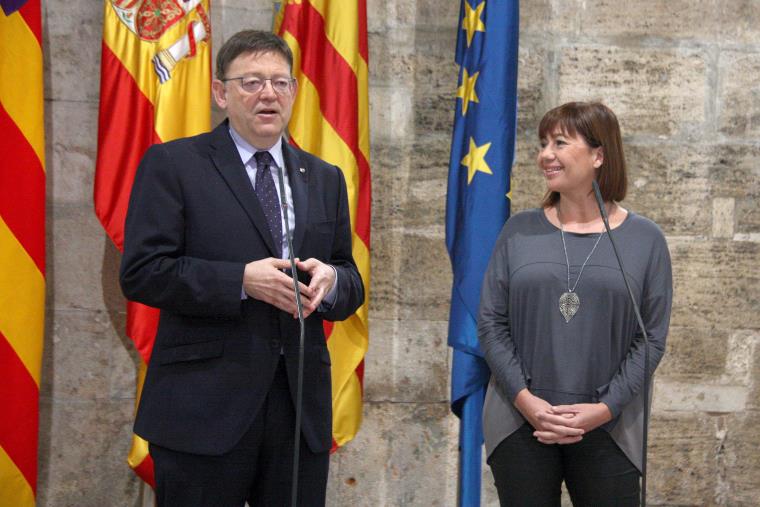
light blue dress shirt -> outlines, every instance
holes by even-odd
[[[257,166],[254,156],[258,151],[268,151],[276,164],[269,167],[274,181],[279,201],[283,202],[280,191],[278,171],[285,167],[282,146],[284,141],[282,137],[272,146],[267,149],[258,149],[254,147],[244,139],[230,126],[229,131],[243,163],[252,186],[255,190]],[[281,213],[282,229],[282,235],[280,239],[282,259],[289,259],[289,251],[287,237],[288,232],[295,229],[295,215],[292,194],[287,171],[282,171],[286,200],[288,222],[286,226],[284,213]],[[335,282],[323,299],[320,310],[330,309],[337,299],[337,271],[334,266],[330,265],[335,274]],[[243,289],[240,299],[247,299],[247,295]]]

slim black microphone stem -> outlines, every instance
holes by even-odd
[[[299,341],[297,382],[295,412],[295,424],[291,497],[291,506],[296,507],[297,503],[298,479],[298,473],[300,458],[300,442],[303,387],[305,326],[302,304],[298,284],[299,284],[292,241],[292,234],[289,227],[288,210],[283,174],[283,168],[277,170],[280,193],[281,207],[283,211],[292,277],[300,329]]]
[[[599,207],[602,219],[622,274],[638,323],[641,332],[643,336],[644,348],[644,363],[643,368],[644,372],[643,390],[644,396],[642,397],[644,409],[643,434],[642,449],[642,463],[641,506],[646,507],[647,468],[648,427],[649,413],[649,344],[648,335],[635,297],[631,288],[620,256],[612,235],[606,210],[597,181],[593,179],[592,183],[597,203]]]

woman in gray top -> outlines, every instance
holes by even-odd
[[[603,225],[592,188],[592,180],[597,178],[627,275],[649,334],[649,373],[653,372],[664,353],[672,300],[672,283],[670,259],[664,236],[655,223],[620,206],[627,190],[626,169],[618,122],[612,110],[599,103],[568,103],[547,112],[540,124],[537,162],[548,188],[542,207],[513,215],[505,225],[494,248],[482,289],[478,326],[479,341],[492,372],[484,407],[484,431],[488,458],[502,505],[559,506],[563,479],[575,505],[638,505],[643,417],[642,399],[644,346],[625,284]]]

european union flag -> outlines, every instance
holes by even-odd
[[[510,171],[514,160],[517,102],[517,60],[519,32],[519,0],[462,0],[455,60],[460,66],[448,182],[446,218],[446,241],[453,268],[453,280],[448,343],[453,349],[451,409],[460,419],[459,506],[475,506],[480,505],[482,428],[481,414],[485,392],[490,373],[478,345],[476,323],[482,280],[496,239],[509,214]]]

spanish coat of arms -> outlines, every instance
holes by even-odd
[[[189,21],[187,31],[184,35],[167,47],[159,49],[152,61],[156,73],[161,83],[168,81],[171,77],[171,72],[181,59],[195,56],[197,43],[210,39],[211,28],[207,13],[203,7],[200,0],[111,0],[112,7],[123,24],[143,41],[157,43],[163,34],[175,24],[187,16],[196,13],[199,20]]]

